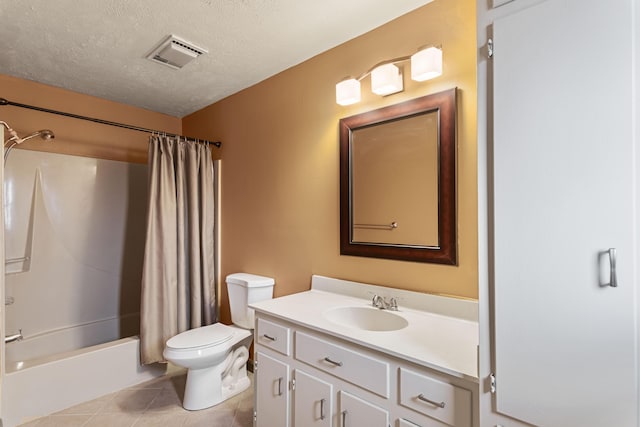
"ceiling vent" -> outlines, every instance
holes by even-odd
[[[145,57],[148,59],[160,63],[175,69],[180,69],[199,56],[208,52],[206,49],[196,46],[171,34],[164,40]]]

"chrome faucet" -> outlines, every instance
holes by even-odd
[[[16,334],[8,336],[5,337],[4,340],[5,343],[9,343],[22,340],[23,339],[22,330],[20,329],[18,334]]]
[[[386,309],[393,311],[397,311],[398,309],[397,302],[396,298],[392,297],[388,301],[383,297],[375,294],[372,299],[372,303],[373,307],[383,310]]]

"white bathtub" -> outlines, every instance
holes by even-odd
[[[12,372],[7,371],[2,379],[2,418],[4,427],[12,427],[37,417],[43,416],[100,396],[152,379],[165,373],[165,365],[141,366],[139,362],[139,340],[136,336],[107,343],[33,360],[14,362]]]
[[[51,357],[56,358],[59,353],[66,353],[80,349],[118,340],[124,337],[134,336],[138,334],[140,321],[139,312],[126,315],[97,320],[55,329],[51,329],[32,335],[25,333],[24,339],[10,343],[5,345],[5,372],[9,373],[30,366],[34,360],[39,364]]]

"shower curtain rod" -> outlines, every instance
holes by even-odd
[[[148,133],[155,133],[175,137],[181,137],[191,141],[201,141],[215,146],[220,149],[222,143],[219,141],[208,141],[203,139],[184,136],[167,132],[150,129],[126,124],[89,117],[40,107],[8,101],[6,98],[0,98],[0,106],[8,105],[54,114],[97,123]]]

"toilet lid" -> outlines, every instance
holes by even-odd
[[[166,346],[178,350],[194,349],[214,346],[227,341],[234,335],[234,330],[228,326],[221,323],[217,323],[212,325],[195,328],[181,333],[173,337],[167,341]]]

